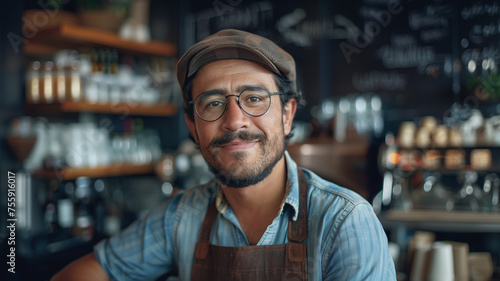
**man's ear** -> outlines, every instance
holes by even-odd
[[[284,133],[287,135],[291,132],[293,121],[296,111],[297,107],[297,103],[296,99],[291,98],[293,99],[288,100],[284,107],[283,120]]]
[[[196,130],[194,122],[194,120],[190,119],[186,113],[185,115],[185,119],[186,123],[195,142],[197,144],[199,143],[197,137]]]

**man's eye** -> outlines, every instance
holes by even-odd
[[[220,101],[213,101],[208,103],[207,103],[205,107],[206,108],[213,107],[217,107],[224,106],[224,104]]]
[[[263,100],[263,98],[259,96],[250,96],[246,98],[245,102],[250,103],[255,103],[262,102]]]

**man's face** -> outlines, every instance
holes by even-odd
[[[274,94],[271,98],[271,108],[267,114],[257,117],[250,116],[243,112],[237,103],[237,97],[227,97],[228,102],[227,109],[220,119],[213,122],[207,122],[201,119],[195,113],[193,121],[186,117],[186,121],[190,130],[199,146],[202,153],[214,174],[222,184],[233,187],[243,187],[258,183],[270,174],[275,164],[282,160],[284,151],[284,138],[290,131],[296,107],[296,102],[293,98],[285,106],[283,112],[279,96]],[[242,90],[251,86],[258,86],[270,92],[278,92],[279,90],[275,82],[273,73],[254,63],[243,60],[224,60],[211,63],[200,69],[193,80],[192,92],[193,100],[201,94],[210,91],[217,91],[225,95],[239,95]]]

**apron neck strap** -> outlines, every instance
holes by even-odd
[[[209,207],[206,214],[205,215],[201,230],[199,234],[199,238],[198,241],[210,242],[209,241],[211,240],[213,225],[214,226],[217,215],[216,200],[214,199],[209,206]]]
[[[289,241],[301,243],[307,238],[308,234],[308,225],[307,202],[307,183],[303,171],[297,166],[297,170],[299,182],[299,210],[297,220],[294,222],[291,215],[289,221],[288,237]]]

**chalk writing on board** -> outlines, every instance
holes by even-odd
[[[443,38],[446,38],[451,35],[449,29],[442,28],[444,29],[438,29],[424,30],[420,32],[420,37],[423,42],[426,43],[438,42],[443,40]]]
[[[409,22],[409,26],[411,30],[420,30],[424,28],[435,27],[448,27],[449,25],[449,21],[447,18],[434,15],[430,15],[423,11],[410,12],[408,22]]]
[[[450,36],[452,8],[448,5],[430,4],[421,9],[410,11],[408,18],[408,26],[410,30],[419,31],[419,36],[423,43],[427,44],[437,42],[441,42]]]
[[[491,22],[486,24],[480,25],[482,24],[476,24],[472,26],[468,34],[468,37],[472,43],[479,44],[483,44],[487,39],[492,37],[497,36],[500,34],[500,20],[495,21],[497,22]]]
[[[363,73],[357,72],[353,74],[352,82],[357,91],[365,92],[376,91],[397,91],[404,90],[407,83],[407,79],[405,75],[400,73],[396,71],[380,71],[371,71]]]
[[[500,8],[499,4],[495,1],[496,2],[490,3],[474,2],[469,6],[462,9],[461,15],[462,19],[467,20],[468,20],[484,16],[486,15],[491,16],[499,15],[500,13]]]
[[[376,51],[376,54],[386,68],[403,68],[422,67],[435,61],[435,52],[433,47],[429,46],[419,46],[413,36],[406,34],[407,35],[393,36],[391,40],[391,44],[382,46],[379,50]]]
[[[307,14],[305,10],[299,8],[279,18],[276,22],[276,28],[285,39],[288,42],[292,43],[297,46],[305,47],[313,45],[314,40],[325,39],[349,39],[360,32],[357,26],[348,18],[342,15],[332,15],[331,17],[323,19],[307,19]]]
[[[254,2],[248,5],[239,5],[243,2],[234,0],[226,3],[219,1],[214,1],[213,3],[214,7],[209,9],[199,11],[189,15],[186,19],[186,26],[194,28],[196,35],[193,41],[201,40],[203,38],[219,30],[227,28],[250,29],[264,29],[269,26],[273,19],[273,15],[274,7],[272,3],[267,1],[258,2]]]

